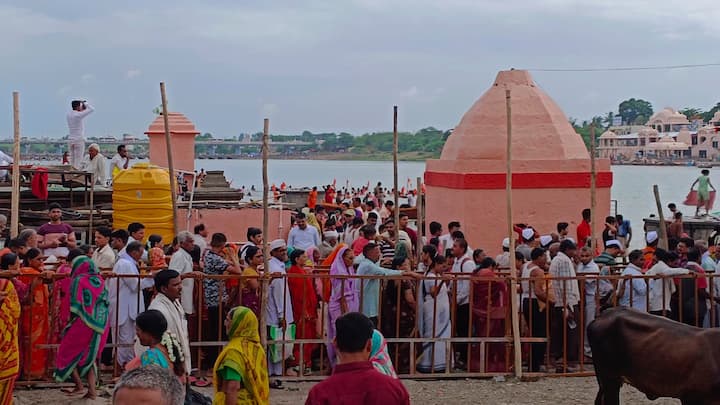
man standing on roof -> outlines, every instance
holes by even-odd
[[[82,162],[85,149],[84,126],[83,120],[88,115],[94,111],[93,107],[89,105],[86,101],[74,100],[71,103],[72,110],[67,114],[67,120],[69,132],[68,135],[68,144],[70,155],[70,163],[74,168],[79,169]]]

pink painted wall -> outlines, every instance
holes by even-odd
[[[192,122],[183,114],[170,112],[168,116],[169,125],[170,129],[171,145],[174,167],[177,170],[194,171],[195,147],[195,136],[199,134]],[[149,139],[149,159],[151,163],[163,167],[168,167],[167,152],[165,136],[165,129],[163,116],[159,115],[150,125],[148,129],[145,133]]]
[[[201,223],[205,224],[210,233],[221,232],[227,236],[228,240],[233,242],[246,241],[246,232],[248,227],[257,227],[262,229],[263,223],[263,210],[259,208],[230,209],[226,208],[202,208],[193,210],[188,230],[192,232],[195,225]],[[283,227],[281,231],[279,229],[281,218],[280,210],[270,209],[268,221],[269,222],[267,240],[270,241],[279,237],[286,240],[289,232],[291,213],[287,210],[282,210],[282,221]],[[187,209],[183,208],[178,210],[180,228],[185,229],[187,222]]]
[[[506,89],[511,91],[512,122],[513,223],[528,223],[542,234],[548,234],[555,231],[557,222],[570,222],[570,235],[575,238],[575,228],[581,219],[581,210],[590,207],[590,157],[581,137],[576,133],[559,107],[544,91],[537,86],[527,71],[512,70],[499,72],[494,83],[471,107],[447,140],[440,158],[427,161],[425,175],[427,208],[425,217],[442,223],[444,228],[450,221],[458,220],[471,246],[485,249],[493,253],[500,251],[502,239],[508,236],[505,183],[507,132]],[[604,218],[610,211],[610,190],[612,183],[609,159],[597,159],[598,184],[596,196],[597,209],[593,215],[595,223],[602,224]],[[596,231],[599,236],[602,231],[602,226],[598,225]]]

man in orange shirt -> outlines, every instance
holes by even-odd
[[[317,187],[313,187],[308,196],[307,206],[312,210],[316,209],[315,208],[317,203],[318,192],[317,191]]]

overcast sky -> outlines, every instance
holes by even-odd
[[[86,136],[97,136],[142,133],[153,118],[152,109],[160,104],[159,81],[167,82],[170,110],[184,112],[201,130],[222,137],[261,130],[263,117],[270,117],[272,133],[298,133],[304,130],[360,133],[392,129],[392,104],[399,105],[401,130],[416,130],[430,125],[443,129],[454,127],[471,104],[492,84],[497,71],[509,68],[559,68],[712,63],[720,62],[720,8],[715,0],[301,0],[146,1],[4,0],[0,1],[0,90],[7,112],[0,120],[0,138],[12,134],[11,91],[20,90],[23,136],[64,136],[67,131],[64,116],[73,98],[87,98],[98,110],[86,120]],[[569,116],[582,119],[616,110],[619,102],[632,96],[649,100],[657,110],[665,106],[707,108],[719,101],[720,67],[687,70],[584,73],[532,72],[537,83],[555,99]]]

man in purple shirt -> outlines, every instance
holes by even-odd
[[[60,204],[56,203],[50,203],[48,209],[48,214],[50,222],[44,224],[37,229],[38,239],[38,247],[43,249],[43,255],[46,256],[54,255],[60,257],[66,257],[71,249],[76,248],[76,239],[75,234],[71,225],[62,222],[62,210]]]
[[[306,400],[305,405],[328,405],[332,404],[359,405],[381,404],[386,405],[410,405],[408,392],[400,381],[376,371],[369,359],[372,345],[373,325],[369,318],[359,312],[350,312],[337,319],[335,323],[336,329],[336,336],[333,343],[338,353],[338,364],[329,378],[313,387],[310,391]]]

